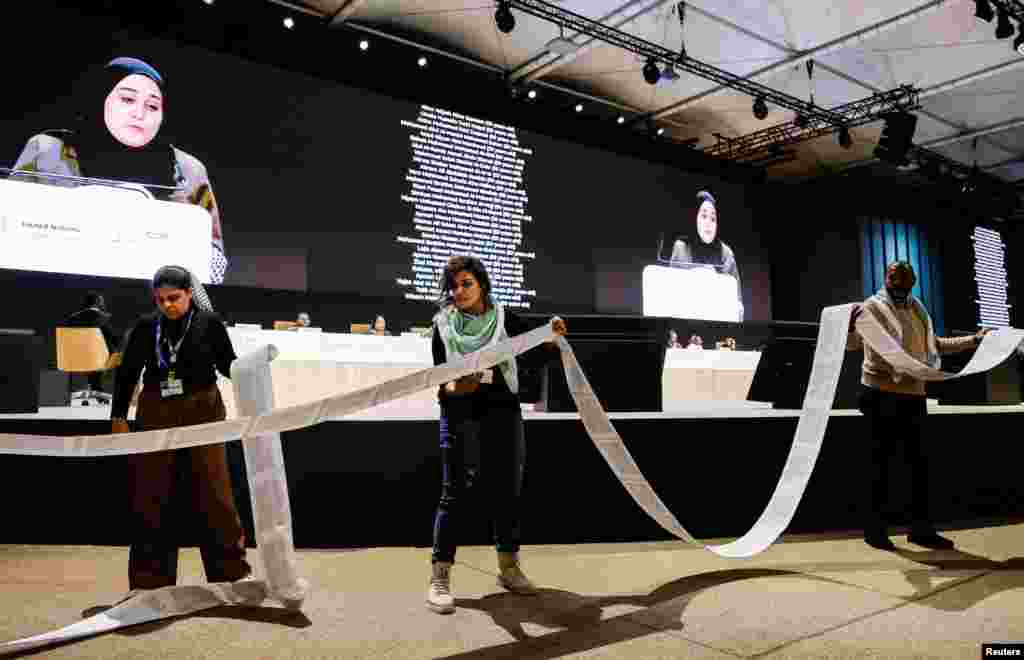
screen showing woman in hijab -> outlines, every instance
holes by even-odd
[[[87,91],[80,95],[84,104],[70,129],[43,132],[30,138],[12,169],[26,174],[12,178],[19,181],[33,181],[52,185],[77,186],[83,182],[67,177],[84,177],[136,184],[157,199],[199,206],[208,212],[211,220],[210,246],[197,245],[196,250],[209,253],[209,281],[216,284],[223,283],[228,264],[225,254],[219,210],[205,165],[194,156],[176,147],[160,136],[166,121],[166,83],[162,75],[151,65],[137,58],[118,57],[86,74],[82,87]],[[107,263],[103,274],[131,276],[111,271]],[[57,175],[48,178],[37,174]]]
[[[739,307],[739,320],[743,320],[744,312],[739,272],[734,253],[731,247],[721,240],[718,210],[715,198],[708,191],[700,191],[696,197],[696,216],[695,229],[687,233],[686,237],[675,242],[671,258],[671,264],[687,268],[693,265],[713,267],[720,273],[734,277],[737,281],[737,303]]]

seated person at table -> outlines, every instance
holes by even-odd
[[[294,327],[291,329],[294,329],[311,326],[311,319],[310,315],[306,312],[300,312],[297,316]]]
[[[692,335],[686,348],[688,350],[703,350],[703,342],[702,338],[697,334]]]
[[[672,349],[679,349],[683,348],[681,344],[678,339],[678,334],[675,329],[670,329],[668,332],[667,348]]]
[[[734,338],[728,337],[716,343],[716,348],[719,350],[736,350],[736,342]]]
[[[61,323],[59,327],[74,328],[99,328],[104,338],[109,353],[114,354],[118,349],[118,338],[110,324],[110,314],[106,311],[104,297],[96,292],[88,292],[85,297],[81,309],[68,317]],[[89,389],[93,391],[102,392],[102,371],[88,374]]]

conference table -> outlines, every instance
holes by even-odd
[[[271,365],[275,403],[278,408],[297,405],[387,381],[433,365],[430,338],[413,333],[391,336],[320,332],[313,330],[284,331],[235,326],[227,329],[237,354],[243,355],[267,344],[273,344],[280,352]],[[760,355],[757,351],[742,351],[668,349],[662,381],[665,411],[699,402],[745,401]],[[380,417],[437,416],[439,411],[435,392],[431,389],[373,409],[368,414]],[[221,377],[219,382],[230,417],[234,417],[234,398],[230,381]]]

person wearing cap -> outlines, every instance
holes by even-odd
[[[899,447],[904,453],[911,468],[912,524],[908,542],[934,549],[952,549],[954,542],[938,534],[933,528],[929,513],[929,484],[923,434],[927,405],[925,383],[894,370],[880,354],[864,343],[856,327],[857,318],[866,311],[915,359],[934,368],[940,367],[939,353],[953,353],[972,349],[979,345],[987,330],[982,330],[972,336],[945,338],[935,336],[931,318],[926,308],[911,292],[917,280],[913,268],[908,262],[893,262],[887,267],[884,288],[860,305],[855,306],[850,321],[847,350],[852,351],[863,349],[862,384],[859,406],[867,421],[871,467],[868,479],[870,485],[869,506],[864,527],[864,541],[875,548],[889,551],[897,549],[887,535],[884,511],[887,495],[889,454]]]
[[[695,231],[675,241],[670,262],[677,265],[686,266],[694,264],[713,266],[720,273],[732,276],[737,282],[738,320],[742,321],[744,317],[744,309],[740,276],[733,249],[720,238],[718,224],[718,211],[715,199],[708,191],[699,191],[696,197],[696,224]]]
[[[224,245],[219,209],[206,168],[200,160],[162,139],[159,134],[166,121],[167,96],[164,78],[154,67],[136,58],[118,57],[85,77],[87,104],[77,120],[77,128],[46,131],[30,138],[14,165],[11,177],[19,181],[35,181],[52,185],[81,185],[74,182],[31,175],[37,173],[113,180],[160,187],[152,189],[154,196],[160,199],[200,206],[210,214],[212,220],[210,273],[212,283],[222,283],[228,267]]]
[[[143,382],[136,413],[136,430],[147,431],[222,421],[227,415],[217,384],[217,372],[228,378],[236,355],[224,324],[214,312],[200,283],[195,282],[191,273],[180,266],[165,266],[155,273],[151,286],[157,311],[140,319],[130,334],[117,375],[112,408],[112,432],[128,432],[127,412],[141,373]],[[217,444],[183,449],[136,454],[129,456],[132,511],[129,581],[131,589],[150,589],[173,585],[177,576],[177,555],[182,538],[177,519],[185,514],[195,522],[204,569],[209,582],[235,581],[249,576],[251,569],[245,558],[245,536],[235,503],[224,444]]]

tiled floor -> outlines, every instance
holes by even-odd
[[[677,543],[658,543],[527,547],[521,555],[528,574],[544,588],[537,597],[510,595],[495,586],[494,550],[478,547],[462,548],[452,575],[458,610],[446,617],[424,608],[429,556],[427,549],[397,548],[299,552],[302,571],[315,584],[312,595],[298,615],[275,607],[214,609],[196,616],[145,625],[35,653],[45,658],[444,658],[465,660],[499,658],[979,658],[982,642],[1024,640],[1024,524],[950,531],[959,548],[954,551],[926,551],[895,537],[900,553],[872,550],[855,537],[790,537],[751,560],[729,560]],[[0,642],[72,624],[90,609],[117,601],[126,589],[127,549],[99,547],[0,546]],[[202,578],[197,551],[182,551],[180,582],[196,582]]]

